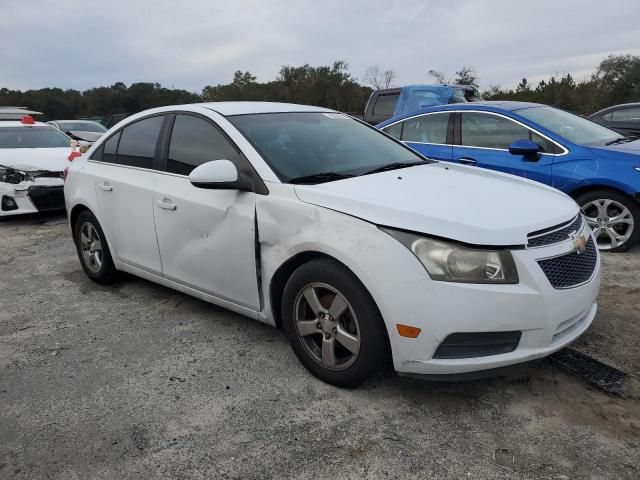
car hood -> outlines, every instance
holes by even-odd
[[[24,171],[37,171],[41,170],[54,171],[62,171],[69,165],[68,156],[70,152],[70,147],[63,147],[59,148],[29,148],[7,149],[0,149],[0,165]]]
[[[545,185],[517,177],[476,168],[442,163],[428,164],[315,185],[295,185],[295,192],[300,200],[351,215],[379,225],[427,234],[476,245],[502,246],[526,244],[528,233],[566,222],[578,213],[579,207],[570,197]]]

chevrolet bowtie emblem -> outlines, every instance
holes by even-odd
[[[578,236],[573,240],[573,244],[574,250],[577,254],[581,254],[585,251],[587,244],[587,238],[583,236]]]

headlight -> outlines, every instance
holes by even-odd
[[[511,254],[508,250],[486,250],[466,247],[455,243],[431,238],[415,234],[384,228],[382,230],[394,237],[412,251],[425,268],[432,280],[466,283],[517,284],[519,280],[515,263]]]
[[[0,182],[8,183],[13,184],[18,184],[29,179],[28,175],[24,172],[23,172],[9,168],[0,167]]]

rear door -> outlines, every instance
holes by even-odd
[[[99,221],[120,261],[160,275],[162,271],[160,256],[156,238],[152,197],[157,175],[153,169],[157,153],[157,145],[164,119],[164,115],[157,115],[131,123],[108,139],[88,164],[94,179],[99,211]]]
[[[533,131],[527,127],[503,115],[488,112],[470,111],[465,111],[458,114],[456,124],[455,140],[452,152],[454,162],[477,166],[500,171],[524,177],[551,185],[551,180],[554,146],[553,142]],[[543,153],[534,161],[521,155],[512,155],[509,151],[509,147],[514,141],[528,139],[540,144]]]
[[[153,196],[153,208],[155,212],[157,237],[163,264],[163,275],[169,279],[217,297],[259,311],[259,300],[256,264],[255,193],[235,190],[219,190],[196,188],[190,183],[188,175],[196,166],[212,160],[225,159],[232,161],[242,171],[241,162],[249,162],[234,144],[212,120],[195,114],[179,113],[172,118],[170,139],[163,154],[163,173],[159,173]]]

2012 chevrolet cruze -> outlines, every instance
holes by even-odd
[[[284,329],[296,355],[311,372],[323,380],[341,386],[355,386],[383,366],[390,354],[397,372],[420,374],[453,374],[493,368],[543,357],[573,341],[589,327],[595,315],[600,275],[599,256],[591,232],[573,199],[549,187],[505,174],[427,160],[389,136],[343,114],[317,107],[259,102],[225,102],[166,107],[141,112],[118,124],[67,169],[65,195],[72,232],[82,266],[88,277],[103,284],[114,280],[118,271],[128,272]]]

